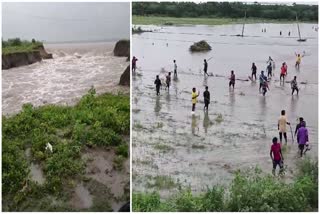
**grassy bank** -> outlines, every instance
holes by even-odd
[[[14,38],[16,39],[8,39],[7,41],[3,40],[2,41],[2,54],[20,53],[33,51],[43,45],[43,43],[38,41],[33,40],[31,41],[27,41],[25,40],[23,41],[18,38]]]
[[[113,168],[121,170],[120,166],[128,157],[128,144],[127,140],[130,129],[130,114],[129,95],[120,95],[105,94],[97,96],[93,88],[76,105],[71,107],[65,106],[48,105],[36,108],[29,104],[25,104],[22,111],[16,115],[8,117],[2,117],[2,193],[2,207],[4,211],[79,211],[72,208],[69,204],[71,193],[77,183],[84,182],[93,192],[104,189],[84,175],[86,163],[81,156],[86,149],[95,148],[99,149],[115,150],[116,155]],[[108,201],[112,196],[100,192],[98,197],[93,198],[92,211],[110,211],[110,205]],[[39,165],[43,171],[45,182],[40,185],[31,178],[30,167],[31,163]],[[53,146],[53,153],[45,149],[48,142]],[[129,198],[129,192],[125,192],[126,197]],[[25,154],[30,149],[30,155]],[[105,189],[112,188],[103,186]]]
[[[222,211],[234,212],[245,211],[267,212],[274,211],[282,212],[303,211],[318,211],[318,162],[314,162],[307,159],[299,164],[298,172],[294,181],[290,184],[286,183],[280,178],[271,176],[262,175],[259,169],[249,172],[237,172],[230,187],[226,190],[221,186],[216,186],[209,188],[204,193],[195,195],[188,189],[182,190],[177,194],[168,199],[162,200],[158,192],[148,193],[133,193],[133,211],[142,212],[162,211],[173,212],[187,212],[191,211],[195,212]]]
[[[150,16],[135,16],[135,14],[132,18],[132,21],[134,25],[215,25],[236,24],[241,24],[243,23],[243,19],[227,18],[178,18],[172,17]],[[285,20],[266,19],[252,18],[248,18],[247,20],[246,18],[246,23],[293,23],[293,21]]]

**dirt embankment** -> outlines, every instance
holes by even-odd
[[[120,80],[119,84],[122,85],[126,86],[130,86],[130,66],[128,66],[121,76],[120,79]]]
[[[2,69],[10,69],[10,68],[22,66],[32,64],[40,61],[43,59],[53,59],[52,54],[47,53],[43,46],[39,46],[38,48],[32,51],[26,52],[14,53],[6,54],[2,54]]]

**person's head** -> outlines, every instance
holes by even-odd
[[[159,75],[156,75],[156,79],[159,79]]]
[[[277,137],[274,137],[272,140],[273,144],[276,144],[278,141]]]
[[[270,61],[269,66],[272,66],[271,62]]]
[[[298,54],[298,57],[300,57],[300,54]]]
[[[170,75],[168,76],[171,76],[171,72],[167,73]]]
[[[303,117],[299,117],[299,121],[300,123],[303,122],[304,118]]]
[[[133,56],[133,60],[134,59],[137,57]]]
[[[294,80],[296,80],[296,76],[294,76]]]
[[[271,56],[269,56],[269,59],[271,59]]]
[[[264,73],[263,69],[261,72],[262,76]]]
[[[174,63],[176,63],[176,60],[173,60]]]
[[[206,91],[208,90],[208,86],[205,87]]]
[[[252,65],[253,66],[256,64],[253,62]]]
[[[281,113],[281,115],[285,115],[285,110],[282,110]]]
[[[282,65],[283,67],[285,64],[285,62],[283,62]]]
[[[234,71],[232,69],[231,72],[232,76],[234,73]]]
[[[196,88],[193,88],[192,91],[195,92],[196,92]]]
[[[206,59],[204,59],[204,62],[206,62]]]

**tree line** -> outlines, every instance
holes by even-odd
[[[261,4],[257,2],[252,3],[230,2],[208,2],[204,3],[184,2],[132,2],[132,15],[149,16],[158,16],[179,17],[192,17],[197,18],[201,17],[218,18],[243,18],[246,11],[247,17],[257,18],[291,20],[296,20],[296,13],[300,21],[318,21],[318,5],[308,5],[296,4],[294,3],[289,5],[281,4]]]

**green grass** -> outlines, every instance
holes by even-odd
[[[150,16],[139,16],[133,15],[132,18],[132,23],[135,25],[169,25],[215,25],[236,24],[242,24],[244,19],[224,18],[178,18],[172,17]],[[264,19],[252,18],[247,18],[245,23],[293,23],[293,21],[285,20]]]
[[[35,40],[33,42],[27,41],[22,41],[18,38],[14,38],[16,39],[10,39],[6,41],[3,40],[2,43],[2,54],[6,55],[8,54],[17,53],[30,52],[34,51],[44,44],[43,43]]]
[[[146,185],[150,188],[155,188],[160,190],[161,189],[171,189],[178,186],[178,184],[174,181],[172,177],[163,175],[159,176],[157,176],[152,179],[153,181],[151,184],[150,182]]]
[[[50,196],[59,196],[64,195],[65,189],[71,187],[69,184],[75,179],[79,179],[84,173],[85,164],[81,157],[81,153],[87,145],[103,148],[115,148],[116,152],[120,158],[118,165],[128,157],[128,146],[123,137],[129,135],[130,127],[130,113],[129,96],[125,95],[121,95],[105,94],[97,96],[93,88],[74,106],[67,106],[47,105],[40,107],[34,107],[30,104],[25,104],[21,112],[16,115],[8,117],[2,116],[2,177],[3,209],[7,211],[22,211],[20,205],[26,202],[28,197],[33,197],[33,201],[29,205],[24,205],[24,209],[30,208],[38,199]],[[27,189],[23,191],[22,190],[26,183],[33,183],[30,179],[29,161],[25,155],[25,148],[31,148],[31,160],[36,161],[43,169],[46,180],[44,185],[28,185]],[[47,152],[45,148],[47,142],[51,143],[53,147],[53,153]]]
[[[268,175],[262,175],[260,170],[256,168],[255,170],[242,172],[238,171],[235,176],[231,184],[226,191],[224,187],[218,185],[207,189],[204,193],[196,194],[191,192],[190,188],[182,189],[177,194],[173,195],[166,199],[162,199],[157,191],[150,193],[141,193],[139,192],[133,193],[133,211],[138,212],[210,212],[218,212],[222,211],[233,212],[245,211],[266,212],[306,212],[318,210],[318,162],[306,159],[300,162],[298,172],[292,183],[285,183],[282,179]]]
[[[156,149],[164,152],[168,152],[174,150],[174,148],[168,145],[164,144],[157,144],[153,147]]]

